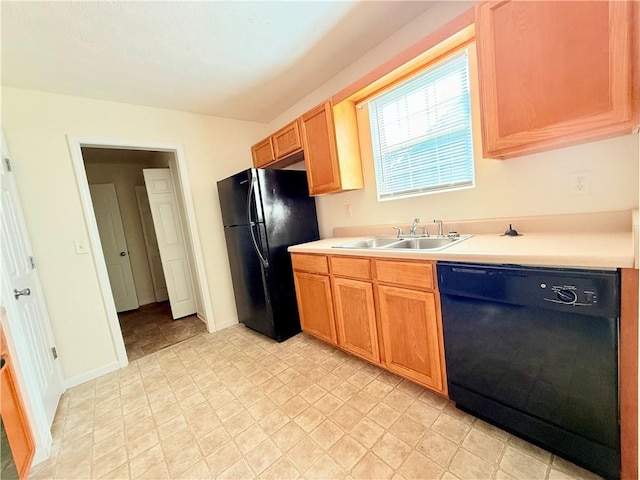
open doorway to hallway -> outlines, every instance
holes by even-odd
[[[206,325],[197,315],[199,299],[193,257],[189,247],[189,232],[184,222],[185,215],[171,175],[170,162],[173,152],[82,147],[81,151],[95,217],[112,293],[128,359],[131,361],[207,331]]]

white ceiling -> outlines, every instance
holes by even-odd
[[[119,2],[57,2],[1,2],[1,37],[2,85],[128,103],[202,113],[223,117],[266,122],[283,112],[386,38],[432,6],[434,2],[416,1],[295,1]]]

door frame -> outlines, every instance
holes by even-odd
[[[206,276],[200,241],[184,152],[181,144],[152,142],[90,137],[82,137],[67,135],[67,139],[88,233],[99,283],[118,362],[121,368],[129,363],[115,305],[108,278],[105,259],[102,250],[81,148],[85,147],[134,150],[148,150],[174,153],[173,158],[168,161],[173,176],[179,181],[188,229],[188,234],[194,262],[194,267],[206,324],[209,332],[216,332],[214,315],[212,310],[210,293]]]

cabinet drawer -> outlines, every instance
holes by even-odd
[[[370,260],[363,258],[354,258],[338,256],[330,257],[331,270],[334,275],[360,279],[371,280],[371,275]]]
[[[328,266],[327,257],[323,255],[294,254],[292,256],[292,261],[293,269],[311,272],[315,273],[328,274],[329,271]]]
[[[401,285],[422,289],[434,289],[433,268],[433,264],[429,262],[402,262],[396,261],[376,260],[375,263],[376,276],[379,282]]]
[[[282,128],[272,135],[272,140],[273,148],[276,159],[279,159],[288,155],[302,148],[302,142],[300,132],[299,121],[295,119],[295,121]]]

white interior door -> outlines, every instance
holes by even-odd
[[[114,184],[98,184],[89,186],[101,243],[116,309],[119,312],[135,309],[139,307],[122,221]]]
[[[136,186],[135,190],[137,202],[143,233],[154,291],[157,302],[168,300],[168,291],[163,271],[160,253],[154,227],[147,191],[145,186]]]
[[[176,193],[173,182],[170,169],[144,169],[143,171],[157,239],[173,317],[175,319],[196,313],[196,305],[192,278],[179,209],[177,203]]]
[[[54,339],[35,262],[32,255],[31,246],[14,177],[10,167],[11,163],[4,136],[2,140],[1,193],[0,209],[1,213],[1,235],[2,249],[1,268],[2,280],[0,294],[0,301],[6,310],[8,340],[15,350],[19,374],[26,388],[23,394],[27,397],[26,404],[32,416],[31,420],[37,447],[49,448],[51,440],[50,430],[60,398],[64,390],[62,374],[54,344]],[[42,453],[37,450],[34,463]]]

